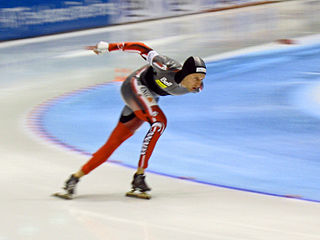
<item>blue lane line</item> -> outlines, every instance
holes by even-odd
[[[310,46],[281,50],[255,53],[208,63],[208,73],[205,83],[205,88],[202,93],[176,97],[164,97],[160,99],[160,105],[168,117],[168,127],[158,143],[150,162],[149,171],[171,177],[183,178],[187,180],[216,186],[277,196],[294,198],[316,202],[320,202],[320,147],[320,119],[304,111],[303,107],[310,108],[300,96],[309,95],[304,91],[320,81],[320,55],[320,44]],[[86,154],[92,153],[103,144],[116,124],[123,105],[119,92],[119,84],[112,83],[98,86],[61,97],[50,103],[38,116],[38,126],[42,128],[43,135],[62,145]],[[142,140],[149,126],[145,125],[135,135],[121,146],[111,157],[116,163],[132,168],[136,167]]]

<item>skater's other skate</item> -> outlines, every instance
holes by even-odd
[[[67,192],[63,193],[56,193],[52,195],[54,196],[65,199],[72,199],[75,193],[75,189],[78,182],[79,182],[79,178],[78,178],[73,175],[72,174],[66,182],[65,181],[65,186],[62,188]]]
[[[145,181],[145,175],[143,174],[138,174],[136,173],[133,178],[133,181],[131,182],[132,188],[132,190],[126,194],[126,196],[133,197],[141,198],[146,199],[150,199],[151,197],[151,195],[147,193],[146,192],[151,190],[150,186],[149,188]]]

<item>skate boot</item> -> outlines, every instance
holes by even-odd
[[[76,185],[79,181],[79,178],[78,178],[73,175],[71,175],[69,179],[65,182],[65,187],[63,189],[67,191],[68,194],[73,195],[75,193],[75,189]]]
[[[133,197],[141,198],[146,199],[150,199],[151,197],[151,195],[145,192],[152,190],[149,188],[145,181],[145,175],[136,173],[135,175],[134,173],[133,181],[131,182],[132,188],[132,190],[126,194],[126,196]]]
[[[134,190],[138,190],[142,192],[150,191],[152,189],[148,187],[145,181],[145,175],[141,174],[134,174],[133,181],[131,182],[132,186],[132,187]]]
[[[79,181],[79,178],[78,178],[73,175],[72,174],[66,182],[65,181],[65,186],[62,188],[67,191],[64,193],[56,193],[52,195],[58,197],[60,198],[67,199],[69,199],[67,200],[73,199],[74,193],[75,195],[75,190],[76,186]]]

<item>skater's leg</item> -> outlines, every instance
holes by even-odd
[[[144,170],[148,167],[148,162],[150,157],[159,138],[163,132],[166,127],[167,121],[165,116],[161,109],[159,108],[158,103],[159,98],[149,90],[146,86],[141,83],[140,79],[134,76],[127,79],[123,84],[121,90],[122,96],[127,105],[133,110],[136,117],[143,121],[149,122],[150,128],[147,134],[144,139],[141,152],[137,171],[134,176],[132,183],[132,192],[129,193],[130,197],[135,190],[139,190],[144,193],[150,189],[145,182]]]
[[[150,124],[150,128],[145,137],[143,141],[142,147],[140,155],[138,167],[137,172],[139,174],[143,174],[145,169],[148,167],[148,162],[158,140],[164,131],[167,125],[167,121],[166,117],[163,112],[158,105],[151,107],[152,111],[151,115],[147,113],[142,111],[137,111],[136,110],[135,115],[142,120],[148,121]]]
[[[122,115],[119,122],[107,141],[97,152],[93,154],[92,158],[84,165],[78,173],[81,176],[86,175],[87,174],[107,160],[116,149],[127,139],[132,136],[137,129],[142,125],[143,121],[137,117],[133,114],[126,116]]]
[[[152,153],[157,141],[163,132],[166,127],[167,122],[166,118],[164,114],[158,105],[159,97],[152,92],[135,76],[131,76],[125,80],[125,81],[122,85],[121,90],[122,96],[125,102],[134,112],[135,116],[143,121],[149,122],[151,126],[147,134],[144,139],[143,143],[140,157],[137,172],[142,174],[148,165],[148,161]]]
[[[145,195],[145,192],[152,190],[146,183],[144,173],[145,170],[148,166],[148,162],[150,158],[156,144],[159,138],[165,129],[167,124],[167,121],[165,116],[161,109],[157,106],[152,106],[151,108],[152,114],[145,111],[135,111],[135,115],[142,120],[148,121],[150,124],[150,128],[145,137],[143,143],[139,161],[137,172],[134,174],[132,183],[132,191],[127,193],[127,196],[133,196],[145,198],[150,198],[150,195]],[[135,193],[136,189],[140,191],[140,193]],[[144,195],[140,196],[141,191]]]
[[[74,195],[76,186],[80,178],[87,174],[107,160],[111,155],[120,145],[124,141],[134,134],[135,131],[142,125],[143,121],[135,116],[134,112],[132,111],[126,106],[123,111],[121,115],[120,120],[107,141],[89,160],[79,171],[71,175],[69,179],[65,183],[64,189],[66,190],[66,193],[57,193],[52,196],[54,196],[66,199],[72,199],[73,195]]]

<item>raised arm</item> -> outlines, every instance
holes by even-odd
[[[132,52],[140,54],[147,61],[148,53],[154,50],[152,49],[143,43],[141,42],[127,42],[113,43],[109,43],[102,41],[101,41],[95,46],[88,46],[87,48],[88,50],[92,50],[97,54],[102,54],[107,52],[118,51]]]
[[[141,42],[127,42],[113,43],[109,43],[101,41],[95,46],[91,46],[85,47],[89,50],[93,50],[97,54],[103,54],[109,52],[115,51],[119,51],[132,52],[140,54],[150,65],[159,70],[165,71],[169,70],[170,71],[175,71],[179,70],[181,66],[171,59],[167,57],[159,55],[158,53],[151,48],[145,44]]]

